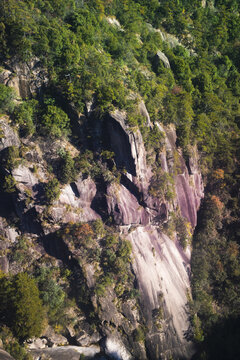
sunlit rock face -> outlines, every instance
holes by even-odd
[[[171,353],[174,358],[177,357],[189,358],[193,353],[193,344],[186,342],[185,335],[189,327],[189,322],[187,308],[187,294],[190,289],[189,273],[190,271],[190,253],[185,253],[177,242],[170,239],[155,227],[150,225],[139,227],[127,236],[132,243],[134,256],[133,267],[139,286],[141,301],[141,305],[149,330],[147,337],[147,350],[151,354],[150,359],[166,358],[167,353]]]
[[[40,92],[43,85],[48,83],[48,78],[46,69],[43,68],[38,58],[35,58],[27,63],[20,63],[13,60],[9,60],[5,65],[6,68],[1,72],[0,77],[0,82],[14,89],[16,96],[20,98],[25,99],[32,96],[32,95]]]
[[[115,153],[115,160],[118,167],[125,167],[127,173],[121,184],[109,186],[107,192],[108,211],[114,219],[116,224],[121,225],[122,231],[132,243],[133,255],[133,269],[140,293],[141,310],[143,314],[149,331],[146,338],[146,347],[148,359],[167,359],[170,355],[175,359],[181,358],[190,359],[194,351],[193,343],[186,341],[186,335],[189,329],[189,316],[187,308],[188,296],[191,292],[190,287],[190,249],[183,250],[175,236],[172,240],[160,230],[161,224],[168,222],[169,212],[180,210],[181,216],[190,224],[192,231],[197,224],[197,212],[199,208],[201,199],[204,195],[202,178],[198,168],[198,158],[195,150],[187,165],[182,155],[181,150],[176,147],[176,134],[174,126],[165,127],[158,123],[159,129],[165,134],[165,145],[160,155],[162,171],[172,175],[174,183],[175,195],[173,201],[168,201],[151,196],[149,189],[152,173],[151,169],[146,160],[146,153],[140,132],[134,132],[125,125],[123,113],[115,112],[108,121],[108,132],[112,149]]]
[[[134,277],[135,286],[139,291],[139,309],[129,299],[119,305],[114,289],[108,289],[108,296],[100,298],[91,297],[93,309],[98,312],[99,326],[93,335],[89,329],[86,318],[81,320],[81,326],[84,330],[84,335],[79,333],[74,335],[76,343],[82,346],[87,345],[90,352],[97,355],[101,350],[98,346],[90,351],[95,342],[104,342],[103,348],[106,355],[116,359],[147,359],[151,360],[166,359],[190,359],[194,351],[192,343],[187,341],[186,334],[190,326],[187,308],[188,294],[191,293],[189,277],[190,273],[190,248],[185,251],[180,246],[175,232],[169,237],[164,229],[174,213],[181,214],[193,232],[197,222],[197,213],[203,193],[203,184],[198,165],[197,150],[193,149],[192,155],[187,164],[180,150],[176,145],[176,132],[173,126],[166,127],[157,124],[164,137],[162,149],[158,156],[162,173],[171,176],[173,184],[173,196],[170,201],[164,196],[158,196],[150,191],[154,170],[153,163],[147,161],[147,153],[141,133],[138,129],[131,129],[126,122],[126,114],[117,110],[107,115],[102,122],[97,119],[93,108],[86,116],[91,117],[96,137],[95,145],[99,152],[106,148],[114,153],[114,164],[118,170],[124,170],[118,181],[95,180],[80,174],[71,184],[61,185],[60,197],[51,204],[48,210],[48,223],[44,225],[44,185],[50,180],[43,154],[31,149],[25,162],[13,168],[12,175],[16,182],[17,191],[14,197],[14,205],[20,220],[22,231],[30,237],[34,236],[39,237],[52,234],[67,223],[89,222],[102,218],[115,226],[113,230],[120,233],[132,243],[131,270]],[[74,347],[54,349],[37,349],[33,351],[34,357],[47,356],[51,359],[70,359],[79,358],[82,350]],[[51,237],[51,255],[63,261],[74,262],[75,250],[68,249],[66,244],[60,244]],[[21,142],[5,118],[1,122],[3,130],[2,149],[9,146],[19,146]],[[84,264],[84,274],[88,288],[93,291],[95,284],[95,270],[93,264]],[[7,224],[2,224],[3,235],[9,237],[9,243],[14,242],[17,235]],[[140,101],[139,110],[146,120],[146,125],[151,129],[152,125],[145,104]],[[144,325],[147,329],[144,340],[134,341],[134,331]],[[9,266],[8,259],[3,256],[0,260],[0,268],[7,273]],[[37,174],[30,170],[35,162],[38,167]],[[106,147],[100,145],[107,142]]]

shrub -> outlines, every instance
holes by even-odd
[[[40,335],[43,326],[44,314],[44,310],[39,295],[39,291],[35,282],[34,279],[30,278],[27,273],[19,273],[14,277],[9,279],[5,277],[0,279],[0,311],[1,321],[5,324],[10,327],[16,337],[22,341],[31,337]]]
[[[8,193],[12,193],[16,191],[16,182],[14,178],[11,174],[4,176],[3,190]]]
[[[67,150],[66,153],[62,155],[62,159],[60,167],[59,177],[61,182],[64,184],[66,184],[74,180],[75,174],[75,165],[74,160],[71,156],[71,155]]]
[[[15,117],[15,121],[20,127],[20,133],[22,136],[26,136],[34,134],[36,129],[35,130],[36,115],[38,102],[36,100],[32,99],[33,100],[26,101],[19,105],[15,111],[14,113]]]
[[[1,154],[1,157],[2,163],[7,170],[13,170],[13,168],[17,166],[18,163],[17,158],[18,160],[20,156],[19,154],[19,150],[17,147],[13,146],[9,146],[9,147],[3,150]]]
[[[41,130],[44,136],[45,135],[49,135],[54,138],[59,138],[63,136],[66,136],[70,134],[70,121],[67,115],[63,110],[59,108],[54,105],[48,105],[46,114],[44,114],[42,119]]]
[[[51,180],[45,185],[45,195],[47,204],[51,205],[54,201],[58,199],[60,195],[60,191],[59,184],[58,180],[55,178]]]
[[[14,108],[14,101],[13,103],[14,97],[14,91],[10,88],[2,84],[0,84],[0,111],[5,112],[12,112]]]
[[[25,350],[23,346],[20,346],[20,345],[14,337],[12,333],[8,327],[4,326],[3,326],[0,333],[0,337],[3,343],[3,348],[12,356],[17,360],[33,360],[32,356]]]
[[[60,287],[52,277],[52,271],[48,269],[44,268],[39,268],[37,274],[36,278],[40,292],[40,297],[42,300],[44,305],[47,307],[49,320],[54,323],[59,317],[63,307],[64,306],[65,294],[61,287]]]

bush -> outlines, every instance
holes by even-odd
[[[49,320],[52,322],[56,322],[62,314],[64,312],[63,309],[65,298],[65,294],[61,287],[57,283],[52,277],[52,270],[45,268],[38,269],[36,278],[40,292],[40,297],[42,300],[44,305],[47,307]]]
[[[16,190],[16,182],[14,178],[11,174],[4,176],[3,190],[8,193],[14,193]]]
[[[27,273],[20,273],[14,277],[9,279],[5,277],[0,279],[0,313],[1,321],[11,329],[16,337],[22,341],[35,336],[39,336],[42,330],[44,317],[44,310],[39,295],[39,291],[33,278],[30,278]]]
[[[45,185],[45,195],[47,204],[51,205],[56,199],[57,201],[60,195],[60,192],[59,183],[57,179],[55,178],[51,180]]]
[[[8,327],[4,326],[3,326],[0,333],[0,337],[3,343],[3,348],[12,356],[17,360],[33,360],[32,356],[26,351],[24,347],[19,344]]]
[[[59,108],[54,105],[48,105],[47,107],[47,111],[45,115],[43,115],[41,127],[41,132],[42,130],[43,135],[49,135],[54,138],[59,138],[63,136],[66,136],[70,134],[70,121],[67,115],[63,110]]]
[[[26,101],[24,102],[15,109],[15,114],[14,112],[16,124],[19,124],[20,128],[20,133],[22,136],[26,136],[34,134],[36,129],[35,130],[36,115],[38,102],[36,100],[32,99],[33,100]]]
[[[11,171],[15,167],[17,166],[19,157],[20,157],[18,148],[14,146],[9,146],[8,148],[4,149],[1,153],[1,161],[3,165],[6,169]]]
[[[13,103],[14,97],[14,91],[10,88],[2,84],[0,84],[0,111],[3,112],[12,112],[14,108],[14,101]]]
[[[64,184],[66,184],[74,180],[75,174],[75,164],[74,160],[71,156],[69,152],[68,151],[64,154],[63,154],[60,167],[59,177],[60,181]]]

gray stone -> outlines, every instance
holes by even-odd
[[[2,349],[0,349],[0,359],[3,360],[14,360],[14,358],[8,353]]]
[[[14,89],[18,97],[25,98],[31,97],[34,94],[40,91],[40,90],[43,85],[48,83],[48,78],[47,71],[41,65],[39,59],[35,58],[27,63],[23,63],[15,62],[11,60],[6,63],[9,70],[4,70],[0,77],[0,81],[6,85]]]
[[[9,262],[7,256],[0,256],[0,270],[5,273],[8,273],[9,269]]]
[[[87,358],[93,358],[95,355],[100,353],[100,348],[101,347],[93,345],[95,346],[86,347],[70,346],[61,346],[53,348],[42,349],[36,350],[35,349],[31,350],[31,354],[32,354],[34,360],[39,360],[40,357],[50,360],[79,360],[81,354],[85,356]]]
[[[107,195],[108,213],[114,218],[115,222],[119,225],[148,224],[150,220],[150,216],[146,210],[140,205],[136,198],[132,193],[127,190],[127,188],[120,184],[110,184],[107,189]]]
[[[168,59],[167,57],[162,51],[158,50],[157,53],[157,55],[158,59],[162,61],[164,65],[165,68],[170,68],[170,64]]]
[[[112,335],[113,336],[108,336],[105,343],[105,353],[111,357],[112,358],[118,360],[129,360],[133,359],[133,358],[129,352],[128,352],[120,338],[117,337]]]
[[[14,146],[19,147],[20,143],[19,137],[9,124],[9,120],[7,116],[0,118],[0,129],[1,133],[0,142],[0,151],[10,146]]]

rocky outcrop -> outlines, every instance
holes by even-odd
[[[160,61],[162,61],[164,65],[165,68],[170,68],[170,64],[168,59],[167,57],[162,51],[158,50],[156,56],[157,59],[155,60],[159,62]]]
[[[42,66],[39,60],[36,58],[31,61],[27,63],[21,63],[13,61],[8,61],[10,62],[5,63],[5,68],[0,74],[0,82],[14,89],[18,97],[25,99],[32,96],[32,95],[40,92],[42,86],[48,84],[48,77],[47,72]]]
[[[31,350],[31,354],[32,354],[34,360],[38,360],[40,358],[44,359],[45,358],[53,360],[79,360],[81,354],[82,355],[87,359],[93,359],[95,355],[100,353],[100,347],[98,346],[94,346],[94,345],[89,347],[67,346],[61,346],[54,348],[41,349],[35,350]]]
[[[71,222],[79,222],[81,221],[86,222],[98,219],[100,216],[92,208],[92,203],[96,195],[97,191],[96,186],[94,182],[91,178],[83,179],[80,176],[77,181],[65,186],[62,190],[58,201],[54,203],[54,204],[51,210],[51,215],[55,223],[56,222],[60,222],[64,223]]]
[[[108,211],[109,215],[113,217],[114,221],[119,225],[129,225],[140,224],[147,225],[150,221],[150,215],[146,209],[142,206],[141,206],[136,198],[126,187],[121,184],[110,184],[107,189],[107,197]]]
[[[151,154],[151,162],[147,162],[147,153],[140,130],[127,126],[127,113],[117,110],[106,115],[104,119],[94,119],[97,115],[93,103],[87,108],[85,121],[92,126],[92,139],[98,158],[99,169],[106,169],[110,172],[112,166],[120,176],[105,179],[102,173],[95,180],[80,174],[76,180],[70,184],[61,186],[60,197],[47,207],[44,195],[44,185],[53,175],[47,171],[47,163],[58,164],[59,158],[56,151],[61,147],[61,143],[49,146],[47,142],[38,147],[26,142],[33,150],[26,150],[25,160],[11,172],[17,184],[14,199],[14,206],[20,220],[19,230],[29,239],[31,259],[39,259],[44,253],[54,256],[72,270],[79,273],[74,279],[74,287],[79,279],[81,285],[83,280],[91,311],[97,320],[93,331],[86,313],[69,332],[69,339],[50,332],[30,345],[34,360],[44,356],[53,359],[79,359],[81,353],[90,358],[102,352],[115,359],[147,359],[152,360],[174,358],[190,359],[194,351],[192,343],[187,341],[186,336],[189,326],[187,306],[187,295],[190,290],[190,250],[183,251],[174,230],[171,239],[164,231],[174,212],[183,217],[194,229],[197,221],[197,213],[203,193],[203,185],[198,166],[197,152],[195,148],[187,164],[180,149],[176,146],[176,132],[174,126],[156,125],[164,135],[163,147],[156,155]],[[88,261],[91,252],[101,253],[101,249],[104,245],[97,238],[94,249],[89,245],[83,258],[81,243],[68,243],[57,236],[54,232],[69,223],[90,222],[101,218],[103,213],[108,224],[114,225],[114,230],[130,241],[132,246],[131,277],[140,296],[136,299],[123,291],[118,298],[116,289],[110,284],[107,288],[107,296],[96,295],[98,274],[107,275],[107,271],[101,273],[101,261]],[[17,239],[18,233],[4,222],[1,234],[9,240],[0,240],[0,268],[6,272],[10,269],[7,251]],[[19,146],[20,142],[8,122],[3,119],[3,136],[2,149],[8,146]],[[172,181],[172,197],[168,198],[160,186],[164,187],[161,181],[155,184],[156,194],[151,190],[158,171],[167,184]],[[115,156],[110,165],[100,164],[99,155],[105,149],[114,152]],[[151,132],[152,126],[151,121],[144,103],[140,102],[137,107]],[[64,143],[65,148],[70,148],[75,157],[79,152],[69,143]],[[38,249],[34,239],[42,240],[44,248]]]
[[[14,360],[14,358],[8,353],[2,349],[0,349],[0,359],[3,360]]]
[[[6,115],[5,117],[0,118],[0,151],[10,146],[14,146],[18,147],[20,144],[19,138],[11,126],[9,122],[9,120]]]
[[[180,149],[176,147],[176,132],[174,126],[164,127],[158,124],[159,128],[165,135],[165,144],[160,156],[162,172],[172,177],[176,194],[173,199],[168,201],[151,196],[148,189],[152,173],[146,161],[146,153],[140,133],[135,133],[125,125],[124,113],[114,112],[108,120],[108,131],[111,148],[115,153],[115,160],[118,167],[125,167],[127,172],[122,183],[109,185],[107,189],[107,201],[109,214],[113,217],[115,223],[121,226],[123,233],[132,225],[136,227],[126,237],[131,241],[133,248],[133,268],[140,292],[141,308],[149,330],[145,343],[149,359],[166,359],[171,355],[175,359],[179,358],[190,359],[195,350],[192,343],[187,341],[186,337],[189,327],[189,315],[187,309],[187,295],[190,291],[190,254],[189,249],[185,251],[180,246],[176,237],[173,241],[165,234],[159,230],[159,226],[168,220],[168,210],[175,211],[179,209],[182,216],[195,229],[197,218],[197,214],[203,194],[203,182],[197,164],[198,160],[196,149],[194,150],[187,166]]]
[[[128,235],[128,239],[132,242],[134,256],[133,267],[138,283],[142,305],[141,305],[149,330],[146,340],[147,351],[151,354],[150,359],[165,359],[167,354],[171,353],[174,358],[182,357],[188,360],[193,353],[192,344],[186,341],[185,336],[189,326],[188,312],[186,307],[187,301],[187,293],[190,289],[189,272],[190,274],[190,256],[184,252],[176,240],[171,240],[156,227],[150,225],[145,227],[139,227]]]
[[[146,152],[141,134],[139,129],[132,129],[127,127],[126,122],[126,114],[122,112],[116,110],[115,112],[111,113],[107,119],[106,124],[110,145],[115,154],[115,160],[118,168],[122,168],[126,169],[127,173],[126,174],[127,178],[137,186],[141,192],[146,192],[148,188],[149,182],[151,175],[151,168],[147,166],[146,159]]]

